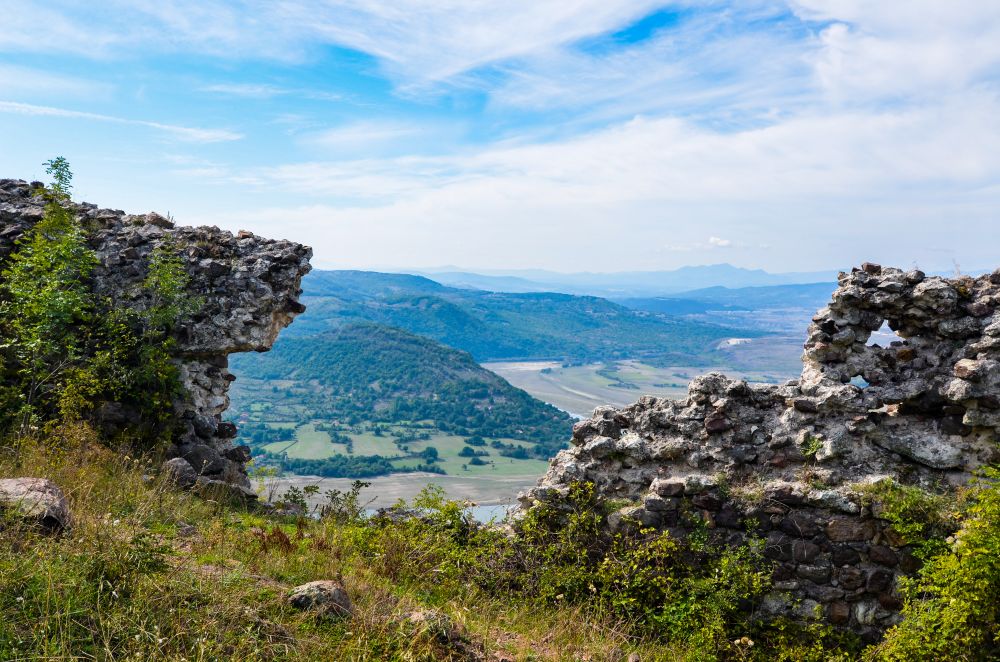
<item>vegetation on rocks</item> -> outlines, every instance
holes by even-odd
[[[623,659],[633,651],[643,659],[741,659],[764,647],[737,604],[752,599],[766,583],[763,573],[745,558],[724,556],[704,566],[698,553],[664,535],[635,530],[628,539],[594,536],[603,515],[585,485],[567,499],[565,512],[545,510],[519,525],[522,537],[475,525],[464,505],[448,501],[429,489],[408,508],[367,519],[350,495],[333,495],[321,518],[275,517],[177,490],[164,481],[146,478],[151,461],[108,449],[89,426],[77,424],[54,445],[42,438],[25,439],[16,460],[0,459],[0,475],[45,475],[64,487],[73,516],[73,528],[56,537],[9,518],[0,533],[0,659],[225,659],[270,660]],[[298,584],[331,578],[343,583],[355,608],[352,616],[335,618],[291,607],[285,597]],[[443,638],[415,626],[408,615],[417,610],[429,610],[445,618],[452,633]]]
[[[144,433],[144,444],[171,435],[169,422],[173,400],[180,389],[177,366],[171,361],[172,331],[178,319],[195,311],[200,302],[187,291],[188,278],[172,244],[166,244],[154,251],[138,294],[148,297],[149,304],[139,307],[117,305],[95,294],[90,282],[98,260],[87,242],[87,230],[68,208],[72,177],[68,162],[60,157],[45,164],[54,182],[41,192],[46,202],[43,218],[20,240],[0,271],[0,402],[0,431],[12,431],[20,437],[52,420],[101,419],[101,407],[109,403],[126,404],[139,414],[131,434]]]
[[[889,660],[977,660],[996,659],[1000,654],[1000,470],[986,470],[965,496],[965,506],[956,522],[961,528],[946,541],[933,535],[928,538],[937,541],[937,553],[931,555],[916,577],[905,581],[902,587],[905,598],[902,623],[888,632],[886,639],[875,651],[873,657]],[[918,518],[909,525],[918,525],[927,518]]]

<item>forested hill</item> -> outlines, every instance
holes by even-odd
[[[602,298],[550,293],[499,293],[451,288],[419,276],[352,271],[318,271],[303,280],[305,312],[288,334],[299,337],[311,335],[354,322],[367,321],[400,328],[468,352],[477,360],[554,359],[576,362],[637,358],[657,362],[681,362],[687,364],[706,362],[710,350],[721,338],[755,335],[746,331],[633,310]]]
[[[264,387],[259,400],[281,405],[281,393],[291,389],[296,408],[302,407],[311,419],[320,423],[353,425],[360,422],[407,423],[432,420],[435,428],[453,434],[524,440],[539,444],[539,456],[546,457],[569,438],[572,419],[567,414],[530,396],[493,373],[479,366],[469,354],[398,329],[366,323],[348,325],[313,336],[281,339],[270,353],[259,355],[237,355],[232,358],[233,369],[242,377],[234,386],[234,398],[237,410],[250,389]],[[271,386],[277,383],[283,384],[276,394]],[[302,420],[293,414],[289,420]]]

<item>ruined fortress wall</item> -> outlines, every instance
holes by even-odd
[[[177,328],[177,360],[185,393],[175,404],[181,427],[168,454],[185,458],[204,477],[250,486],[243,466],[250,456],[245,447],[233,447],[236,428],[220,419],[229,404],[228,387],[234,377],[227,371],[228,353],[269,350],[280,331],[305,309],[298,301],[301,279],[310,269],[311,249],[296,243],[260,238],[246,231],[234,235],[215,227],[180,227],[158,214],[133,215],[84,203],[71,206],[87,228],[90,244],[100,261],[93,278],[94,292],[120,306],[146,307],[142,288],[152,251],[165,242],[172,242],[185,262],[192,294],[204,304]],[[12,252],[18,238],[42,218],[45,201],[36,194],[41,184],[3,178],[0,182],[0,261]],[[104,423],[110,426],[129,424],[132,413],[110,404],[100,412]]]
[[[804,348],[802,377],[781,385],[750,384],[713,373],[691,381],[686,399],[674,400],[645,397],[625,408],[601,407],[574,428],[572,447],[558,454],[537,488],[520,496],[522,510],[565,490],[573,481],[592,481],[600,495],[633,502],[610,518],[612,526],[633,520],[683,536],[694,526],[707,527],[715,541],[738,545],[751,535],[765,539],[764,554],[774,561],[775,590],[764,602],[765,612],[808,618],[816,615],[873,637],[898,619],[897,576],[918,569],[911,549],[861,500],[858,487],[887,478],[928,489],[947,489],[964,484],[978,466],[1000,460],[997,431],[1000,426],[1000,270],[987,276],[949,279],[868,264],[842,275],[828,305],[814,316]],[[869,336],[886,322],[901,338],[886,347],[868,344]]]

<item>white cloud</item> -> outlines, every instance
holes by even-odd
[[[886,2],[873,0],[743,0],[701,3],[616,0],[472,2],[461,0],[351,0],[316,2],[111,0],[105,3],[11,0],[10,20],[0,26],[0,50],[80,53],[90,57],[184,51],[230,58],[302,59],[320,45],[337,44],[372,54],[398,86],[415,93],[445,84],[487,92],[486,123],[507,123],[509,111],[556,112],[535,135],[470,148],[451,134],[432,147],[417,140],[424,129],[378,115],[321,132],[312,117],[285,115],[274,120],[301,131],[294,144],[306,154],[269,167],[194,165],[198,177],[214,181],[221,190],[252,193],[254,208],[231,209],[205,220],[244,219],[265,233],[298,237],[316,246],[319,264],[357,266],[454,263],[482,266],[616,267],[657,268],[670,252],[687,261],[718,259],[718,247],[746,263],[778,259],[787,270],[845,265],[876,252],[885,263],[934,262],[934,250],[956,250],[968,264],[995,261],[1000,184],[1000,3],[979,0]],[[581,47],[578,40],[622,28],[658,6],[689,8],[685,18],[638,44],[605,50]],[[214,84],[211,93],[270,99],[301,92],[265,84]],[[139,124],[176,132],[205,131],[20,104],[19,112],[37,109],[68,116]]]
[[[559,108],[585,109],[590,116],[626,117],[632,114],[660,114],[705,116],[743,124],[763,118],[779,109],[783,113],[798,107],[813,94],[810,65],[803,59],[803,26],[777,8],[728,8],[709,5],[699,12],[689,14],[638,43],[608,50],[564,49],[537,57],[500,65],[507,77],[491,91],[491,101],[498,107],[510,106],[537,110]]]
[[[337,158],[355,157],[359,155],[374,156],[386,149],[396,151],[405,147],[409,148],[432,130],[415,123],[406,124],[400,122],[378,121],[360,121],[312,133],[303,138],[309,145]]]
[[[1000,175],[1000,131],[995,122],[1000,102],[994,95],[980,95],[923,109],[800,117],[769,126],[719,133],[675,118],[638,119],[600,131],[551,143],[494,146],[452,156],[428,157],[417,156],[293,164],[250,170],[248,176],[268,187],[278,185],[293,191],[391,201],[411,195],[484,180],[500,189],[515,185],[551,191],[551,198],[571,195],[574,200],[609,202],[639,198],[696,201],[710,198],[731,201],[757,201],[779,197],[879,195],[913,187],[957,191],[989,185]]]
[[[94,113],[8,101],[0,101],[0,112],[32,116],[57,117],[88,120],[146,127],[165,132],[180,140],[189,142],[206,143],[232,141],[241,139],[243,135],[227,130],[194,128],[156,122],[123,118]]]
[[[154,51],[190,50],[227,57],[297,59],[319,45],[334,43],[378,56],[393,71],[409,79],[440,80],[489,63],[547,50],[580,38],[609,31],[634,21],[664,2],[658,0],[510,0],[506,2],[467,2],[463,0],[345,0],[338,2],[247,0],[233,4],[218,0],[112,0],[98,4],[60,0],[12,0],[13,6],[5,9],[5,23],[0,26],[0,49],[45,52],[69,52],[93,58],[133,50]]]
[[[945,3],[934,0],[908,0],[904,2],[887,2],[880,0],[793,0],[789,3],[805,20],[829,24],[819,35],[819,48],[811,58],[817,78],[831,99],[841,103],[852,104],[911,99],[932,100],[982,84],[995,88],[1000,60],[1000,3],[979,0],[955,0]]]
[[[35,68],[14,65],[0,64],[0,88],[8,95],[21,97],[70,98],[85,98],[91,100],[111,97],[113,86],[107,83],[70,76],[56,74]]]
[[[207,85],[201,88],[202,91],[215,94],[245,98],[260,99],[267,99],[282,95],[289,94],[288,90],[276,86],[265,84],[240,84],[230,83],[228,84],[219,84]]]
[[[747,266],[775,266],[764,261],[782,255],[781,270],[841,267],[876,254],[886,263],[935,262],[927,247],[944,245],[960,250],[969,264],[991,262],[998,238],[994,215],[1000,204],[1000,128],[1000,99],[981,93],[919,109],[798,117],[774,125],[731,132],[713,131],[679,119],[640,119],[593,133],[546,144],[502,145],[454,156],[388,158],[305,163],[250,169],[222,182],[285,198],[292,193],[307,206],[241,211],[238,218],[262,232],[298,238],[317,247],[318,264],[361,267],[449,263],[495,268],[545,265],[555,268],[656,268],[717,259],[712,253],[723,247]],[[718,232],[706,240],[706,226]],[[663,259],[672,252],[684,260]],[[962,230],[940,234],[943,227]]]
[[[216,95],[254,99],[270,99],[286,96],[294,96],[309,99],[329,101],[344,101],[344,96],[339,94],[310,89],[287,88],[261,83],[218,83],[200,87],[201,91]]]

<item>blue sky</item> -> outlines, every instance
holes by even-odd
[[[300,240],[315,247],[317,266],[332,268],[415,268],[454,265],[469,269],[646,270],[722,262],[777,271],[828,269],[870,260],[929,269],[1000,267],[1000,4],[978,0],[748,0],[744,2],[627,0],[384,1],[147,0],[90,2],[7,0],[0,30],[0,177],[42,178],[45,159],[64,154],[76,172],[77,197],[134,212],[170,212],[183,224],[208,224]]]

